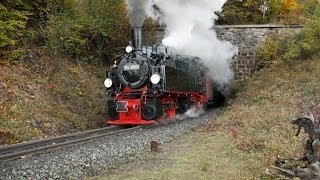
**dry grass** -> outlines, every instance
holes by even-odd
[[[295,65],[279,65],[270,69],[257,73],[245,83],[244,90],[236,95],[234,102],[227,107],[217,121],[198,129],[195,133],[171,143],[171,148],[165,148],[152,161],[150,159],[141,160],[140,164],[149,163],[157,164],[157,167],[151,169],[143,168],[144,166],[135,165],[134,167],[126,168],[119,172],[108,171],[108,176],[105,175],[95,178],[100,179],[273,179],[265,174],[265,170],[273,163],[277,155],[287,157],[300,156],[303,152],[302,140],[305,136],[294,137],[295,129],[289,121],[304,112],[318,109],[320,104],[320,65],[319,60],[298,61]],[[162,165],[166,162],[158,160],[164,158],[176,162],[168,167]],[[187,148],[179,148],[180,143],[189,144]]]
[[[58,68],[54,69],[54,63],[46,57],[41,57],[33,62],[31,61],[22,63],[16,66],[0,66],[0,144],[4,144],[13,143],[74,132],[94,128],[104,124],[104,89],[103,84],[104,72],[104,68],[95,68],[89,65],[71,63],[63,59],[59,60]]]

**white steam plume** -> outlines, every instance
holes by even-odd
[[[194,106],[189,109],[183,114],[178,114],[176,115],[176,119],[182,120],[188,118],[194,118],[198,117],[205,112],[202,106]]]
[[[217,17],[214,13],[216,11],[221,11],[222,7],[226,0],[154,0],[153,2],[159,9],[160,13],[157,14],[160,22],[166,24],[166,33],[165,37],[162,41],[163,44],[174,49],[178,53],[187,55],[200,57],[209,68],[212,76],[215,81],[220,84],[224,84],[230,81],[233,77],[233,73],[230,67],[230,63],[235,52],[235,48],[228,42],[219,40],[216,35],[215,31],[212,29],[214,21]]]
[[[126,0],[128,14],[130,25],[133,27],[142,27],[143,24],[146,17],[151,17],[155,18],[154,17],[151,13],[152,13],[151,7],[152,9],[152,4],[153,4],[151,0]]]

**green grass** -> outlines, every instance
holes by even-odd
[[[139,160],[138,165],[120,165],[108,171],[102,175],[93,178],[96,179],[273,179],[265,174],[265,170],[272,165],[277,156],[292,157],[298,156],[303,154],[303,139],[306,135],[294,136],[296,129],[289,121],[298,116],[302,113],[312,111],[320,107],[320,65],[319,60],[307,60],[303,61],[299,61],[294,65],[278,65],[269,69],[258,72],[248,80],[238,89],[244,89],[237,93],[233,103],[226,107],[216,121],[206,125],[195,132],[189,135],[164,146],[162,151],[151,158],[147,156]],[[156,167],[150,168],[145,168],[152,164]],[[173,162],[166,166],[166,162]]]

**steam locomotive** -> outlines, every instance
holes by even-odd
[[[201,62],[199,58],[195,57],[191,57],[174,54],[169,54],[167,49],[164,45],[146,46],[142,46],[141,35],[141,28],[132,28],[133,47],[130,45],[126,47],[127,54],[123,57],[119,64],[114,64],[107,73],[107,77],[104,82],[107,89],[107,124],[126,125],[151,124],[155,122],[163,122],[164,119],[173,119],[179,113],[184,113],[193,106],[197,108],[202,108],[214,104],[217,99],[221,100],[221,93],[216,93],[212,80],[208,75],[208,70]]]

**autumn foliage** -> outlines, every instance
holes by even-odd
[[[307,15],[310,11],[312,9],[318,4],[317,0],[305,0],[301,1],[297,0],[271,0],[267,1],[245,0],[228,0],[224,6],[222,13],[216,23],[219,24],[257,24],[266,23],[293,24],[297,24],[304,23]],[[265,12],[265,16],[263,16],[262,5],[266,2],[267,8]]]
[[[114,0],[37,0],[33,1],[17,0],[5,0],[0,2],[0,59],[2,64],[10,64],[23,58],[27,47],[34,46],[41,46],[51,55],[56,57],[57,55],[62,56],[66,55],[73,58],[90,62],[109,62],[119,54],[119,48],[126,45],[128,37],[128,26],[126,14],[126,9],[124,1]]]
[[[54,57],[61,56],[67,56],[79,60],[97,64],[105,63],[110,64],[116,59],[120,57],[123,52],[123,47],[127,44],[129,37],[129,26],[127,21],[125,0],[36,0],[32,1],[20,0],[4,0],[0,2],[0,63],[8,64],[15,62],[24,57],[26,48],[32,46],[40,46],[49,54]],[[266,23],[297,24],[304,23],[307,16],[314,11],[315,6],[318,4],[317,0],[266,0],[267,10],[262,14],[262,6],[265,1],[247,0],[228,0],[225,4],[216,24],[253,24]]]
[[[300,4],[295,0],[282,0],[281,3],[281,9],[280,14],[285,15],[287,15],[293,12],[297,12],[300,8]]]
[[[258,54],[260,61],[260,67],[266,67],[270,65],[275,64],[282,62],[292,63],[298,60],[310,58],[316,58],[320,57],[320,48],[319,44],[320,40],[320,5],[316,5],[313,10],[312,8],[312,13],[308,16],[307,21],[302,29],[300,33],[292,33],[286,32],[286,34],[282,34],[280,39],[279,36],[275,37],[269,37],[265,42],[263,46],[258,49]]]
[[[27,17],[26,13],[16,10],[17,6],[22,5],[17,2],[14,1],[9,3],[9,1],[5,1],[0,3],[0,61],[1,63],[3,59],[13,60],[18,56],[21,54],[21,50],[17,47],[21,41],[21,38],[25,35],[24,31],[26,28]]]
[[[71,10],[58,14],[49,16],[48,24],[43,35],[47,42],[50,53],[60,55],[67,55],[72,58],[97,64],[106,63],[110,63],[122,53],[123,47],[127,44],[129,35],[129,28],[126,15],[126,10],[124,1],[114,0],[80,0],[75,4],[73,5]]]

